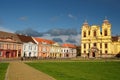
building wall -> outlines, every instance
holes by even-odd
[[[62,58],[63,56],[61,52],[61,46],[57,43],[55,43],[51,45],[50,56],[52,58]]]
[[[22,44],[18,43],[10,42],[5,42],[1,41],[0,44],[0,57],[7,58],[16,58],[21,57]]]
[[[77,53],[77,50],[74,48],[62,47],[62,53],[64,58],[69,58],[76,57]]]
[[[88,26],[90,25],[86,22],[83,24],[82,29],[81,45],[81,56],[84,57],[109,57],[113,56],[117,53],[118,53],[120,49],[119,46],[120,45],[119,42],[113,42],[112,40],[111,29],[111,25],[108,20],[104,20],[102,26],[102,31],[100,31],[100,26],[96,25]]]
[[[50,53],[50,48],[51,46],[47,44],[45,44],[39,43],[38,46],[38,57],[41,58],[45,58],[49,57]]]
[[[27,42],[29,43],[23,43],[23,47],[22,56],[25,57],[37,57],[38,55],[38,45],[31,42]]]

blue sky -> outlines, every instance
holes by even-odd
[[[84,21],[87,20],[90,25],[94,24],[99,25],[101,25],[106,15],[107,17],[107,18],[110,22],[112,25],[112,33],[115,34],[120,34],[120,0],[0,0],[0,29],[8,30],[11,31],[15,32],[17,30],[23,30],[27,28],[31,28],[40,32],[42,32],[46,31],[50,29],[57,28],[66,28],[64,29],[70,28],[74,28],[78,30],[80,33],[80,29]]]

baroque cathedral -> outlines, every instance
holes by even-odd
[[[110,24],[109,20],[105,19],[103,22],[101,27],[97,25],[94,25],[90,26],[87,22],[87,21],[84,22],[82,28],[81,33],[82,31],[81,36],[81,56],[84,57],[92,58],[97,57],[113,57],[117,54],[120,53],[120,37],[118,36],[112,36],[111,31],[111,22]],[[101,28],[102,26],[102,30]]]

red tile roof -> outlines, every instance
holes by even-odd
[[[54,41],[46,39],[36,37],[34,38],[37,42],[41,43],[52,44],[56,43]]]
[[[62,47],[67,47],[71,48],[75,48],[77,47],[73,44],[66,43],[62,44]]]

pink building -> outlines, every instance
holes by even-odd
[[[36,41],[38,45],[38,58],[41,58],[39,57],[44,58],[50,57],[50,53],[51,45],[52,43],[53,45],[54,41],[40,38],[34,38]]]
[[[22,43],[21,42],[17,36],[18,35],[14,35],[16,34],[6,32],[0,31],[0,57],[3,58],[16,58],[21,57],[21,48],[22,50],[21,46],[22,48]]]

